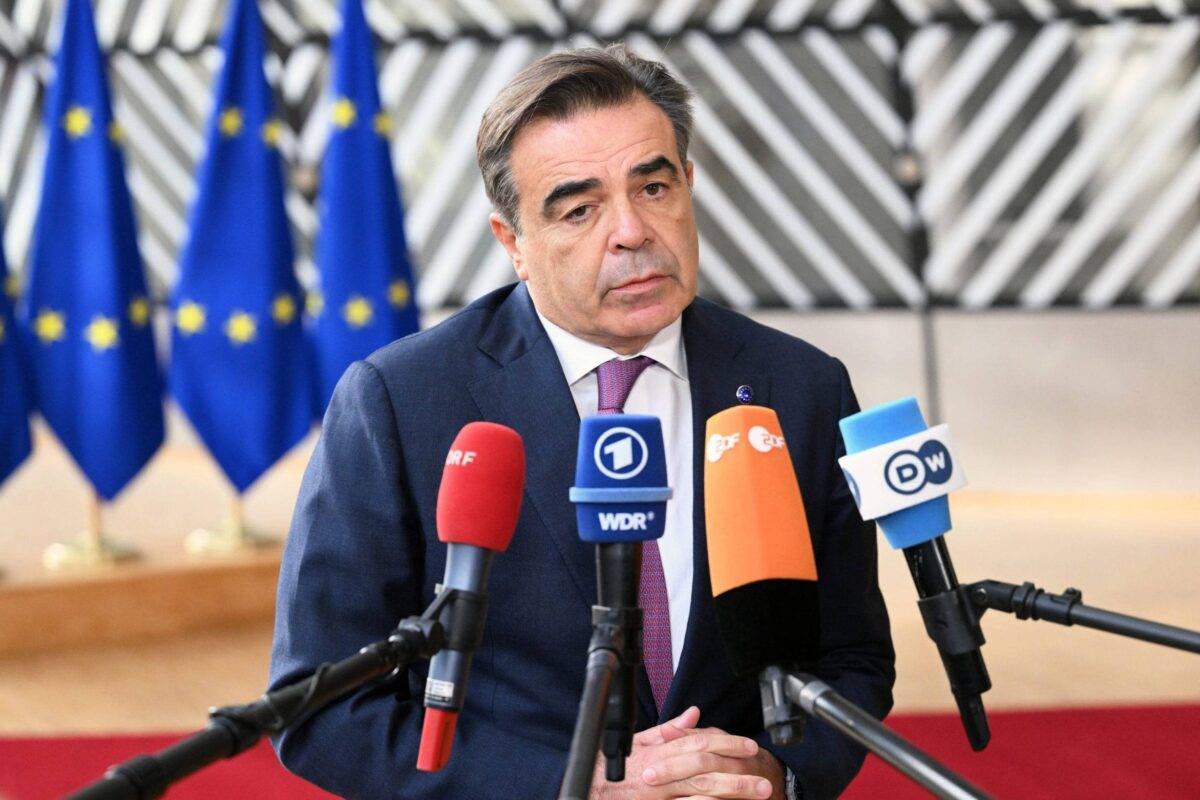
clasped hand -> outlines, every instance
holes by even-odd
[[[626,779],[619,783],[608,783],[604,777],[604,759],[602,754],[598,759],[592,786],[591,800],[665,800],[679,798],[690,800],[782,800],[784,779],[782,766],[772,754],[762,748],[752,739],[730,734],[718,728],[697,728],[700,710],[693,706],[674,719],[636,734],[633,740],[631,755],[626,759]]]

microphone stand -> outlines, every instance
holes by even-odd
[[[946,800],[990,800],[990,796],[904,739],[821,681],[806,673],[786,671],[776,665],[763,670],[760,680],[765,704],[767,696],[782,691],[784,697],[775,697],[776,705],[794,704],[804,712],[828,723],[842,734],[860,744],[937,797]],[[797,728],[792,724],[785,723],[780,731],[767,724],[774,741],[785,745],[790,739],[780,740],[776,736],[795,732]]]
[[[621,579],[623,565],[634,564],[633,576],[640,575],[643,544],[639,541],[597,545],[598,604],[592,607],[593,634],[589,646],[586,674],[566,769],[560,789],[559,800],[588,800],[597,754],[602,749],[606,759],[606,780],[617,783],[624,780],[625,759],[631,752],[635,724],[636,668],[642,661],[642,643],[643,613],[638,604],[636,580],[631,584]]]
[[[1061,595],[1049,593],[1029,582],[1018,585],[991,580],[984,580],[960,588],[965,599],[975,607],[980,615],[989,608],[1009,613],[1022,620],[1044,620],[1067,626],[1078,625],[1194,653],[1200,654],[1200,633],[1123,614],[1087,606],[1082,603],[1082,592],[1070,587]]]
[[[160,797],[176,782],[220,760],[238,755],[253,746],[266,734],[279,733],[348,692],[407,667],[414,659],[431,657],[446,645],[446,632],[438,617],[445,608],[453,620],[455,610],[478,604],[485,597],[481,593],[446,588],[422,614],[404,619],[387,639],[367,645],[355,655],[338,662],[323,664],[308,678],[269,692],[253,703],[212,709],[208,727],[154,754],[137,756],[108,770],[104,778],[68,796],[68,800],[143,800]]]
[[[961,595],[959,583],[943,537],[939,536],[929,542],[903,549],[904,554],[919,593],[918,607],[928,635],[935,644],[944,666],[967,738],[973,750],[982,751],[990,740],[990,729],[981,695],[991,688],[991,682],[980,648],[986,643],[974,607]]]

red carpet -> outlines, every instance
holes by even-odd
[[[183,737],[177,736],[121,736],[33,738],[0,738],[0,800],[49,800],[63,796],[101,778],[108,767],[140,754],[153,754]],[[280,764],[267,742],[262,740],[257,746],[235,758],[221,761],[181,781],[164,796],[172,800],[201,800],[253,798],[257,800],[324,800],[333,797],[288,773]]]
[[[973,753],[966,744],[957,715],[898,715],[888,720],[890,727],[1000,799],[1142,798],[1192,800],[1200,797],[1200,705],[990,713],[993,741],[983,753]],[[37,800],[57,798],[100,777],[108,766],[141,753],[152,753],[178,739],[166,735],[0,739],[0,797],[4,800]],[[222,798],[312,800],[331,797],[285,772],[265,742],[236,759],[221,762],[183,781],[166,796],[172,800]],[[929,796],[872,755],[845,797],[852,799],[923,800]]]
[[[958,715],[897,715],[886,721],[890,728],[997,798],[1073,800],[1106,798],[1170,800],[1200,799],[1200,706],[1158,706],[1078,709],[989,713],[992,741],[981,754],[969,750]],[[869,755],[862,771],[844,796],[849,799],[925,800],[930,796],[878,758]]]

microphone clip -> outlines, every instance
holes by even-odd
[[[759,682],[764,728],[770,735],[773,743],[778,746],[784,746],[802,741],[804,719],[801,709],[787,694],[787,679],[790,672],[777,665],[769,665],[760,672]]]
[[[436,599],[424,616],[432,616],[441,621],[447,632],[444,648],[465,652],[474,652],[482,644],[488,601],[486,593],[457,588],[446,589],[440,583],[435,585]]]
[[[591,618],[593,629],[593,636],[589,644],[589,655],[599,649],[611,650],[618,658],[622,666],[636,667],[641,661],[641,633],[644,622],[644,613],[640,607],[613,607],[594,605],[592,609]]]
[[[978,649],[986,643],[979,621],[980,613],[971,597],[972,586],[956,586],[955,588],[919,599],[918,607],[928,635],[942,653],[953,655],[961,655]]]

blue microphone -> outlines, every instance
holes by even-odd
[[[625,759],[630,755],[635,726],[636,669],[642,662],[643,614],[638,602],[643,543],[662,537],[665,527],[666,503],[673,493],[667,484],[666,462],[660,419],[654,416],[617,414],[586,417],[581,422],[574,484],[568,496],[575,505],[580,539],[596,545],[598,603],[592,607],[593,636],[589,649],[587,673],[561,797],[587,797],[598,749],[606,756],[606,779],[611,782],[624,781]]]
[[[581,540],[592,543],[643,542],[661,537],[664,531],[666,502],[671,496],[671,489],[667,486],[666,463],[660,420],[656,416],[619,414],[587,417],[582,419],[576,465],[576,485],[570,489],[570,500],[576,504],[577,524]]]
[[[976,751],[985,748],[991,736],[981,695],[992,687],[980,649],[985,642],[974,608],[959,590],[959,584],[943,534],[951,529],[947,491],[965,482],[948,446],[945,426],[929,430],[915,398],[908,397],[842,418],[840,426],[847,453],[843,463],[856,458],[859,469],[846,471],[848,482],[865,519],[876,515],[866,508],[897,509],[878,516],[876,520],[892,548],[903,550],[918,593],[918,603],[928,634],[937,646],[971,746]]]

